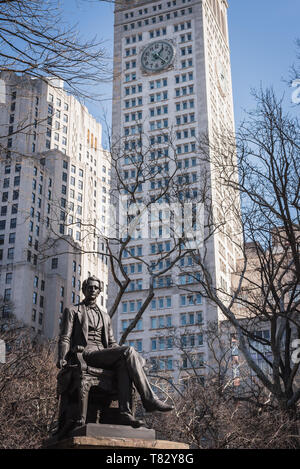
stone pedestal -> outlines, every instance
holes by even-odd
[[[108,450],[125,449],[176,449],[180,450],[189,449],[188,445],[180,443],[155,439],[155,431],[142,427],[135,429],[129,426],[101,424],[89,424],[75,429],[64,439],[56,442],[54,437],[43,444],[45,449],[104,449]]]

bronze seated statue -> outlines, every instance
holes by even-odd
[[[65,435],[76,426],[81,426],[89,422],[128,425],[137,428],[144,425],[143,421],[135,418],[134,399],[135,389],[139,394],[146,412],[166,412],[172,410],[173,406],[168,405],[158,399],[153,392],[144,370],[145,360],[137,353],[133,347],[125,346],[119,346],[114,339],[109,315],[100,309],[96,304],[96,300],[101,290],[100,280],[95,277],[90,277],[83,282],[82,288],[85,298],[83,302],[65,309],[62,320],[58,348],[58,360],[57,365],[60,370],[57,383],[57,395],[60,399],[58,429],[56,433],[59,437]],[[114,401],[119,401],[119,406],[114,405]]]

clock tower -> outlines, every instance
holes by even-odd
[[[174,136],[172,144],[175,149],[182,169],[189,178],[195,182],[195,194],[201,177],[201,171],[197,157],[197,141],[202,134],[208,135],[211,140],[226,131],[234,132],[234,122],[227,18],[228,0],[122,0],[116,3],[114,33],[114,72],[112,124],[114,142],[126,140],[127,149],[134,152],[136,136],[140,129],[155,149],[163,148],[165,133],[172,131]],[[155,291],[156,302],[144,312],[141,327],[129,336],[129,343],[158,363],[158,370],[178,376],[189,367],[180,350],[163,340],[170,332],[170,327],[180,331],[187,337],[187,345],[193,355],[199,357],[199,367],[208,360],[208,351],[201,335],[201,329],[207,322],[221,319],[218,310],[203,298],[198,302],[191,302],[172,281],[172,286],[158,285]],[[208,248],[210,268],[216,283],[229,293],[231,273],[235,268],[237,253],[233,245],[216,233],[210,241]],[[147,288],[147,272],[134,272],[140,289],[125,293],[117,315],[118,336],[135,315],[143,297],[143,290]],[[217,207],[217,200],[226,198],[226,191],[216,186],[212,170],[210,180],[213,207]],[[151,239],[142,239],[138,242],[145,256],[151,255]],[[124,158],[123,169],[129,184],[131,171],[130,160]],[[237,225],[235,221],[228,219],[229,231],[234,232]],[[137,262],[129,257],[128,266]],[[160,297],[168,300],[159,302]]]

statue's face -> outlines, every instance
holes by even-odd
[[[87,300],[91,301],[95,301],[100,293],[101,289],[100,291],[99,283],[98,281],[94,281],[90,280],[87,284],[84,293]]]

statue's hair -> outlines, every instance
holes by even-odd
[[[91,276],[89,277],[85,280],[83,281],[82,286],[82,292],[85,293],[85,290],[89,281],[96,281],[98,282],[100,291],[102,290],[101,287],[101,283],[100,279],[95,276]]]

